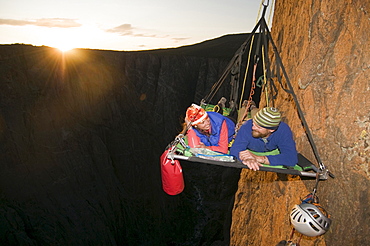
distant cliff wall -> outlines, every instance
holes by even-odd
[[[188,163],[183,165],[186,184],[184,192],[177,196],[170,196],[164,193],[161,187],[159,156],[180,131],[182,118],[187,107],[193,102],[198,102],[220,76],[228,63],[229,59],[167,55],[156,53],[79,50],[64,54],[52,48],[21,45],[1,45],[0,51],[0,241],[7,245],[199,245],[204,243],[228,241],[233,197],[239,177],[239,170]]]
[[[309,126],[323,163],[336,175],[335,179],[329,179],[319,184],[318,194],[321,204],[331,215],[333,222],[329,232],[322,236],[315,238],[303,237],[300,245],[370,245],[369,233],[370,229],[370,178],[369,161],[370,149],[369,145],[370,135],[370,55],[370,43],[368,30],[370,29],[370,1],[310,1],[276,0],[272,30],[272,34]],[[314,181],[291,177],[283,177],[275,174],[257,173],[245,170],[241,175],[233,213],[233,225],[231,231],[231,245],[276,245],[280,240],[288,239],[292,228],[289,219],[290,209],[296,204],[300,203],[300,199],[313,190]],[[277,104],[286,118],[286,122],[291,126],[295,134],[298,150],[315,162],[310,145],[303,130],[291,97],[280,90]]]

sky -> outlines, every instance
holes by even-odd
[[[154,1],[144,0],[13,0],[0,0],[0,44],[24,43],[39,46],[49,46],[67,50],[73,48],[82,48],[127,51],[177,47],[185,45],[189,45],[216,38],[228,34],[247,33],[252,31],[262,11],[260,3],[269,4],[268,13],[273,9],[273,1],[253,0],[160,0]],[[265,15],[268,22],[270,14]]]

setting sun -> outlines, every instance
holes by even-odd
[[[51,28],[53,29],[49,30],[49,35],[47,36],[42,37],[42,38],[47,45],[48,46],[54,47],[58,49],[63,52],[69,51],[75,48],[83,47],[86,46],[88,39],[87,40],[88,34],[85,29],[69,29]]]
[[[69,45],[59,45],[54,48],[56,48],[63,52],[66,52],[71,50],[75,48],[76,47],[73,47]]]
[[[56,36],[55,34],[54,39],[50,39],[50,46],[54,47],[58,49],[63,52],[64,52],[77,48],[79,41],[80,40],[76,40],[76,35],[74,38],[72,34],[71,34],[63,32],[59,33],[56,33]]]

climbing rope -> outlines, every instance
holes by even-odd
[[[253,98],[252,98],[255,92],[256,82],[256,74],[257,66],[259,58],[256,55],[255,59],[255,63],[253,69],[252,79],[250,91],[247,103],[245,107],[245,109],[244,113],[236,125],[236,131],[239,130],[239,129],[247,117],[248,113],[249,113],[249,109],[252,104]],[[241,109],[241,106],[240,107]]]
[[[248,72],[250,64],[250,61],[252,50],[253,45],[254,41],[255,35],[253,35],[251,41],[248,57],[246,65],[246,68],[244,76],[243,84],[242,88],[241,93],[239,104],[239,108],[243,107],[242,106],[242,103],[244,95],[246,85]]]

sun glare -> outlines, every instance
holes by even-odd
[[[65,29],[57,28],[52,28],[48,29],[44,36],[40,37],[40,40],[42,40],[43,45],[56,48],[62,52],[66,52],[73,49],[82,48],[88,48],[92,40],[97,40],[96,36],[92,36],[92,33],[94,33],[97,31],[95,29],[91,29],[89,25],[84,26],[77,28],[69,28]]]
[[[66,46],[60,46],[55,48],[57,48],[57,49],[64,53],[65,52],[67,52],[74,49],[74,48]]]
[[[66,45],[58,45],[56,48],[62,52],[67,52],[73,49],[74,49],[74,47]]]
[[[60,46],[55,48],[57,48],[57,49],[64,53],[65,52],[66,52],[70,51],[74,49],[74,47],[68,46]]]
[[[47,46],[54,47],[61,51],[62,52],[66,52],[71,50],[80,46],[82,42],[81,37],[76,34],[76,30],[62,30],[58,28],[53,28],[55,29],[48,30],[48,35],[44,38],[44,42]]]

